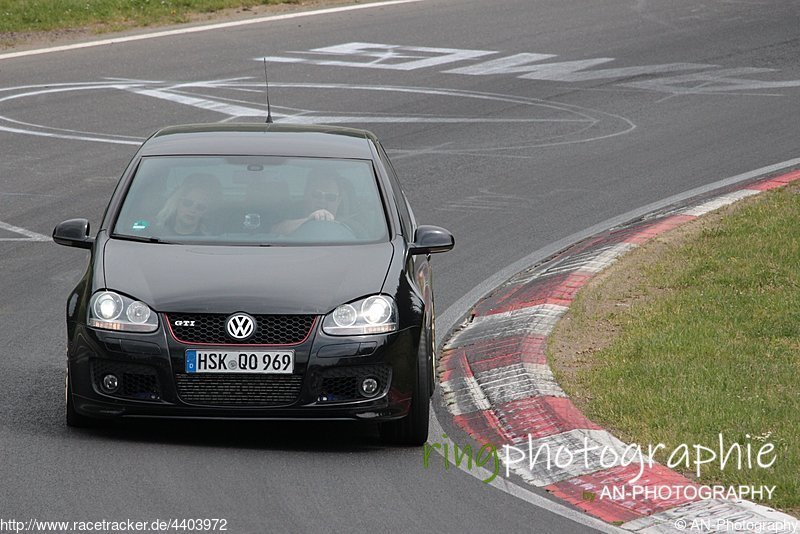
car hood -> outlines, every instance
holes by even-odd
[[[110,238],[104,249],[104,268],[106,287],[143,301],[159,312],[204,313],[230,313],[241,311],[257,314],[325,314],[339,305],[363,296],[380,292],[393,257],[393,246],[390,242],[369,245],[304,247],[294,246],[255,247],[237,246],[207,246],[143,243]]]

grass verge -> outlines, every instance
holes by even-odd
[[[188,22],[193,14],[211,13],[228,8],[247,8],[259,5],[288,4],[298,4],[301,0],[0,0],[0,33],[36,32],[89,27],[99,32],[106,31],[116,31],[131,27]]]
[[[664,443],[668,452],[683,444],[696,444],[719,449],[719,434],[723,435],[727,447],[736,442],[757,452],[764,443],[774,443],[776,462],[769,468],[738,469],[730,464],[721,470],[718,461],[703,467],[699,481],[706,484],[776,486],[772,500],[760,502],[797,515],[800,510],[800,246],[800,187],[793,186],[741,202],[657,238],[628,255],[585,287],[551,338],[547,353],[559,382],[584,413],[622,439],[644,445]],[[655,458],[666,464],[666,454]]]

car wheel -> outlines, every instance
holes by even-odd
[[[93,427],[98,425],[98,420],[88,417],[77,412],[75,409],[69,381],[69,371],[67,371],[65,379],[66,419],[66,423],[68,427],[79,428],[86,428]]]
[[[381,439],[385,442],[397,445],[414,446],[421,446],[427,441],[428,433],[430,402],[430,364],[427,353],[428,349],[427,335],[423,334],[420,340],[420,352],[417,356],[417,370],[412,395],[411,406],[407,416],[399,420],[382,423],[380,427]]]
[[[429,354],[428,356],[429,362],[428,366],[429,370],[429,397],[432,399],[434,392],[437,381],[436,372],[436,357],[435,334],[435,317],[432,317],[429,345]]]

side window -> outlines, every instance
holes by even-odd
[[[413,234],[414,220],[407,201],[397,178],[395,171],[382,146],[377,142],[378,152],[383,164],[387,171],[397,204],[398,211],[400,216],[403,233],[408,239],[413,239]]]

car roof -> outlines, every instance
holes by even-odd
[[[369,141],[378,142],[373,133],[365,130],[321,125],[297,125],[266,123],[218,123],[172,126],[159,130],[143,144],[140,155],[144,156],[165,155],[258,155],[328,157],[364,159],[373,159]]]

